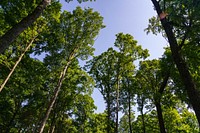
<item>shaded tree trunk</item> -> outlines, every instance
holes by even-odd
[[[105,91],[106,95],[103,95],[104,93],[103,89],[104,91],[103,87],[104,88],[101,84],[101,88],[100,91],[103,96],[104,100],[105,98],[107,108],[105,109],[107,110],[106,115],[107,113],[106,119],[107,117],[106,122],[106,131],[107,133],[111,133],[111,126],[112,128],[111,121],[111,115],[112,117],[111,110],[111,103],[110,88],[109,87],[105,90],[106,92]]]
[[[159,101],[155,103],[156,108],[157,112],[158,119],[159,121],[160,133],[166,133],[164,123],[164,119],[163,118],[161,105]]]
[[[141,112],[142,120],[142,124],[143,126],[142,127],[143,133],[146,133],[146,127],[144,117],[143,109],[144,105],[144,101],[142,97],[142,104],[141,102],[142,106],[141,104],[142,107],[140,111]]]
[[[42,2],[35,8],[33,12],[26,17],[21,20],[20,22],[15,25],[9,30],[1,37],[0,38],[0,54],[4,53],[4,52],[15,39],[26,29],[34,23],[44,10],[47,6],[48,5],[51,3],[51,0],[42,0]]]
[[[186,89],[189,99],[189,101],[191,104],[193,108],[197,118],[199,125],[200,123],[200,93],[197,89],[195,84],[189,71],[189,69],[187,65],[180,52],[178,44],[172,29],[172,27],[169,22],[168,22],[166,18],[163,18],[160,20],[165,31],[170,45],[170,47],[172,54],[173,59],[177,67],[184,85]],[[162,11],[159,4],[156,0],[151,0],[153,4],[154,5],[158,15],[159,15],[163,12]]]
[[[129,133],[130,133],[134,132],[132,130],[132,125],[131,112],[131,97],[130,84],[129,80],[127,80],[128,86],[127,85],[128,91],[128,117],[129,129]]]
[[[161,85],[160,84],[160,88],[158,92],[160,97],[159,97],[156,99],[154,99],[157,112],[157,116],[159,121],[160,133],[166,133],[164,121],[162,113],[162,110],[160,101],[165,88],[167,85],[168,80],[170,75],[170,69],[169,69],[166,74]]]
[[[107,99],[108,97],[107,104],[107,128],[106,126],[107,133],[110,133],[111,131],[111,122],[110,124],[111,118],[111,114],[110,101],[110,97],[108,92],[107,94]]]

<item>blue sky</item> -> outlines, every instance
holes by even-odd
[[[137,40],[139,45],[142,45],[142,47],[148,49],[150,54],[150,59],[152,59],[160,57],[163,53],[164,52],[163,47],[167,46],[167,43],[164,38],[160,36],[156,36],[151,34],[147,35],[144,31],[145,27],[146,29],[148,25],[148,19],[156,15],[156,13],[153,9],[153,4],[152,6],[151,0],[96,0],[96,2],[85,2],[80,4],[75,0],[74,1],[69,3],[63,2],[62,1],[63,7],[63,9],[66,10],[70,11],[76,8],[76,6],[80,6],[84,8],[86,8],[90,7],[99,12],[104,18],[104,25],[106,25],[106,28],[102,29],[95,43],[94,47],[96,48],[95,55],[98,55],[106,51],[109,47],[113,47],[114,46],[115,36],[116,34],[121,32],[130,34],[135,38],[133,39]],[[93,95],[92,95],[95,101],[95,105],[98,107],[97,112],[103,112],[105,108],[104,102],[101,95],[98,91],[99,90],[95,89]]]

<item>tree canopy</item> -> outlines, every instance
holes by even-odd
[[[58,0],[36,0],[32,1],[20,0],[16,1],[12,0],[0,0],[0,82],[1,86],[0,91],[0,132],[4,133],[15,133],[20,132],[27,133],[31,132],[46,133],[59,133],[63,132],[76,133],[131,133],[135,132],[140,133],[163,133],[170,132],[198,133],[200,120],[200,51],[199,45],[200,2],[197,0],[190,1],[182,0],[151,0],[158,15],[149,19],[149,24],[145,30],[147,33],[160,34],[168,41],[170,47],[166,47],[162,57],[155,59],[149,58],[149,51],[141,46],[131,34],[121,32],[116,34],[114,45],[98,55],[94,55],[95,48],[94,47],[95,41],[99,34],[101,29],[106,28],[103,21],[103,17],[96,11],[91,8],[85,8],[77,7],[72,11],[62,10],[62,3]],[[97,89],[103,97],[105,108],[104,112],[96,112],[97,106],[94,101],[99,97],[92,97],[93,89]],[[80,3],[94,0],[76,0]],[[66,4],[73,0],[65,0]]]

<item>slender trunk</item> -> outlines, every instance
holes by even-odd
[[[51,0],[42,0],[42,2],[35,8],[33,12],[26,17],[22,19],[19,23],[14,26],[9,30],[1,37],[0,38],[0,54],[4,53],[4,52],[15,39],[26,29],[33,23],[37,20],[43,11],[47,6],[48,5],[51,3]]]
[[[146,128],[145,123],[143,110],[144,104],[143,97],[141,98],[142,102],[142,106],[141,104],[142,107],[140,111],[141,112],[142,120],[142,124],[143,126],[142,127],[143,133],[146,133]]]
[[[117,90],[116,95],[116,115],[115,128],[115,133],[118,133],[118,126],[119,112],[119,76],[117,79],[117,88],[116,92]]]
[[[132,129],[131,116],[131,102],[130,93],[129,91],[128,98],[128,113],[129,127],[129,133],[132,133]]]
[[[129,133],[130,133],[134,132],[132,130],[132,125],[131,112],[131,97],[130,84],[128,79],[127,83],[128,81],[128,87],[127,85],[128,91],[128,114],[129,128]]]
[[[18,65],[19,63],[22,59],[25,54],[31,46],[33,42],[37,36],[35,36],[31,41],[26,48],[17,61],[11,70],[7,77],[2,84],[0,88],[0,93],[11,76],[15,69]]]
[[[70,63],[72,62],[69,61],[64,68],[65,69],[61,72],[59,80],[57,85],[55,89],[54,88],[54,93],[52,99],[50,101],[45,114],[44,118],[42,120],[41,124],[39,128],[39,131],[37,132],[42,133],[43,131],[47,120],[54,105],[57,98],[62,85],[62,83],[66,74],[68,68]]]
[[[162,112],[162,110],[160,102],[159,101],[155,103],[156,108],[157,112],[157,116],[159,121],[160,133],[166,133],[164,123]]]
[[[111,125],[110,120],[111,115],[110,104],[110,98],[108,92],[107,95],[107,99],[108,97],[107,104],[107,128],[106,126],[107,133],[110,133],[111,131],[111,127],[110,123]]]
[[[143,128],[142,126],[143,133],[146,133],[146,128],[145,124],[143,111],[141,111],[142,119]]]
[[[166,18],[162,18],[161,21],[163,27],[166,33],[170,46],[171,51],[172,53],[173,59],[177,67],[180,74],[182,80],[186,89],[189,99],[190,102],[193,108],[197,118],[199,125],[200,123],[200,93],[197,89],[195,84],[189,71],[189,69],[179,50],[178,44],[173,32],[172,27],[169,22],[168,22]],[[163,12],[162,11],[159,4],[156,0],[151,0],[154,5],[158,15],[159,15]]]

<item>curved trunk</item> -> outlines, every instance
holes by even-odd
[[[51,0],[42,0],[42,2],[37,6],[33,12],[26,17],[24,18],[18,23],[9,30],[1,37],[0,38],[0,54],[4,53],[4,52],[15,39],[26,29],[37,20],[43,11],[47,6],[48,5],[51,3]]]
[[[172,27],[165,17],[163,18],[161,18],[161,22],[164,29],[166,33],[170,46],[171,51],[172,53],[173,59],[177,67],[180,74],[182,80],[186,89],[189,99],[189,101],[191,104],[193,108],[197,118],[199,125],[200,123],[200,93],[197,89],[195,84],[189,71],[189,69],[179,50],[178,44],[173,32]],[[161,11],[159,3],[155,0],[151,0],[154,5],[158,15],[162,14],[162,9]]]

